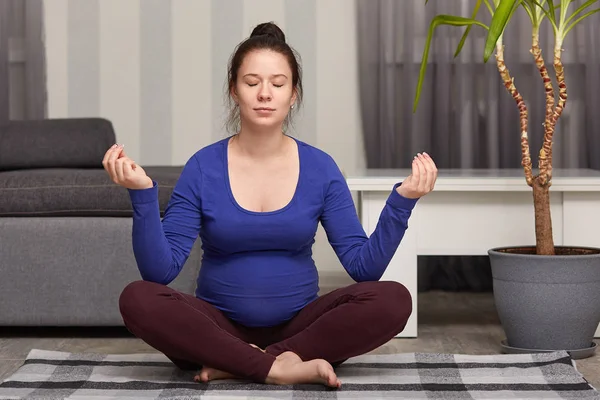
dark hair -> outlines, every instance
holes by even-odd
[[[226,98],[228,99],[229,115],[226,124],[226,129],[231,133],[236,133],[239,128],[240,120],[239,109],[231,97],[231,91],[235,86],[239,69],[246,55],[252,51],[265,49],[277,52],[285,56],[292,71],[292,84],[297,96],[294,106],[290,111],[284,122],[284,131],[290,122],[292,112],[297,112],[302,100],[302,74],[299,54],[287,44],[283,31],[273,22],[266,22],[256,26],[249,37],[237,46],[228,63],[228,75],[226,89]]]

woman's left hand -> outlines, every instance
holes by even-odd
[[[431,192],[434,188],[437,177],[437,168],[432,158],[426,153],[418,153],[413,160],[412,165],[412,172],[402,183],[396,190],[402,197],[413,199],[419,198]]]

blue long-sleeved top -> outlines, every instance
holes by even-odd
[[[300,164],[299,180],[292,200],[282,209],[270,212],[252,212],[241,207],[233,196],[228,176],[227,138],[200,149],[186,162],[161,222],[159,210],[157,183],[151,189],[129,190],[134,212],[132,237],[134,254],[143,279],[167,285],[177,276],[188,257],[195,241],[200,236],[203,252],[201,269],[197,279],[196,296],[212,304],[238,323],[252,327],[277,325],[290,319],[307,304],[316,299],[319,290],[317,269],[312,258],[312,247],[319,221],[323,227],[330,243],[344,268],[355,281],[374,281],[380,279],[405,234],[411,212],[418,200],[401,197],[395,190],[399,183],[392,188],[374,232],[368,237],[359,221],[351,194],[342,173],[332,158],[321,150],[297,140]]]

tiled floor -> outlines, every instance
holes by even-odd
[[[419,337],[415,339],[395,339],[377,349],[372,353],[421,352],[434,352],[476,354],[491,354],[500,353],[499,342],[504,338],[503,331],[498,322],[491,294],[428,292],[419,295]],[[0,331],[0,380],[10,375],[21,365],[28,352],[33,348],[74,352],[122,353],[153,352],[152,348],[139,340],[130,336],[123,329],[97,329],[75,330],[70,329],[52,330],[19,330],[5,328]],[[600,353],[590,358],[577,361],[577,367],[593,386],[600,389]]]

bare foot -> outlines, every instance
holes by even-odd
[[[203,367],[198,374],[194,377],[194,381],[199,382],[203,382],[205,383],[209,381],[223,379],[234,379],[235,377],[234,375],[220,370],[208,367]]]
[[[209,367],[203,367],[198,374],[195,375],[194,381],[199,382],[203,382],[205,383],[209,381],[223,379],[236,379],[237,377],[233,374]],[[266,351],[253,344],[249,345],[261,351],[264,353]]]
[[[330,387],[337,388],[341,387],[341,382],[337,377],[330,363],[322,359],[316,359],[304,362],[301,359],[298,355],[292,352],[285,352],[277,357],[266,379],[266,383],[271,384],[284,385],[306,383],[319,383]]]

